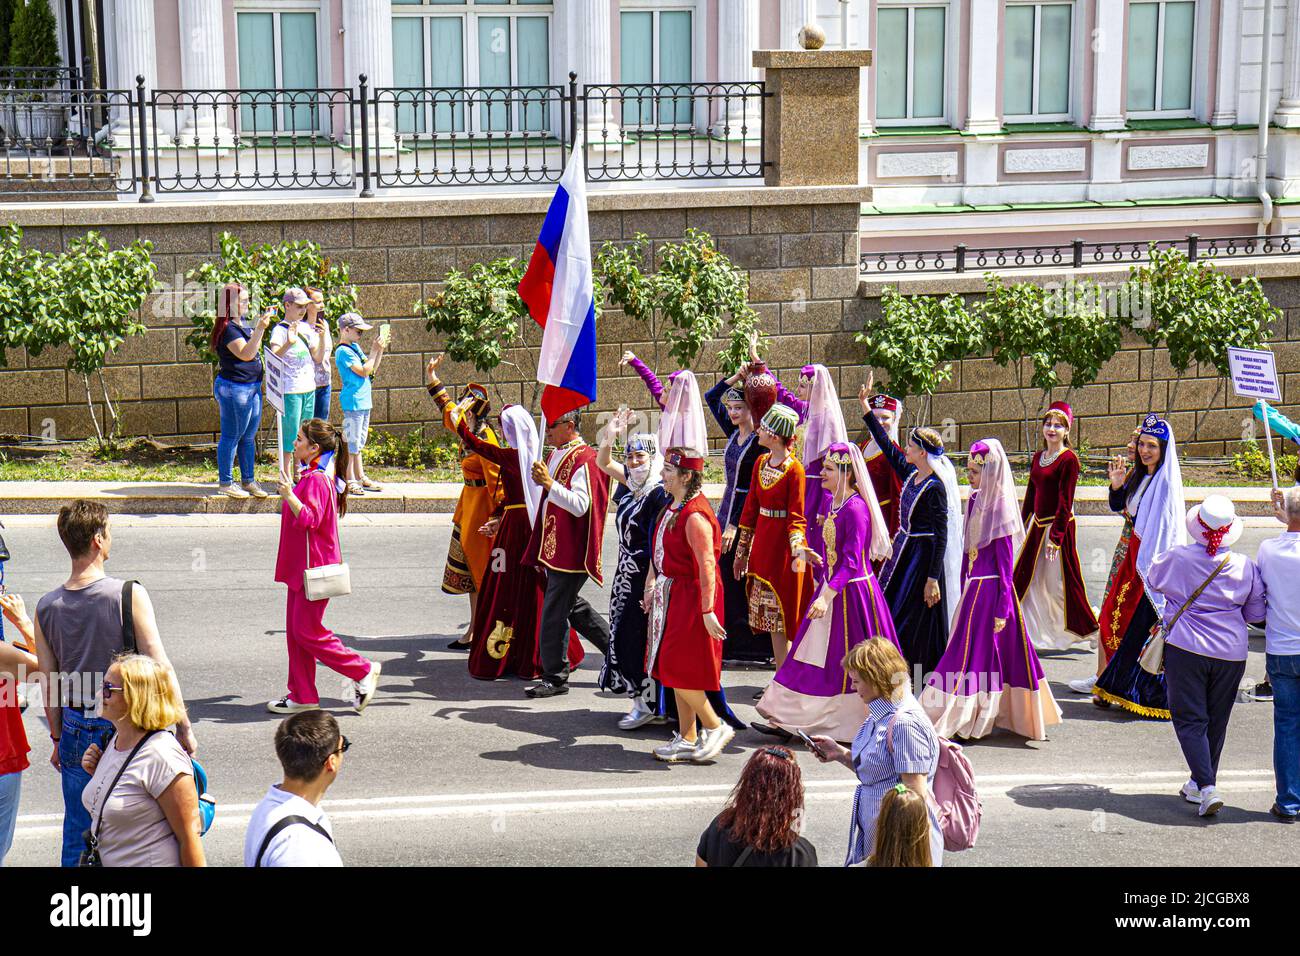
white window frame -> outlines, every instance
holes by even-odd
[[[1031,113],[1015,114],[1004,112],[1004,121],[1023,123],[1072,122],[1077,100],[1075,84],[1078,58],[1079,14],[1079,3],[1074,0],[1008,0],[1006,8],[1026,6],[1035,8],[1034,23],[1032,89],[1031,94]],[[1070,6],[1069,61],[1067,79],[1067,109],[1063,112],[1044,113],[1038,110],[1039,100],[1041,49],[1041,8],[1048,6],[1064,6]],[[1005,76],[1005,50],[1003,67]]]
[[[459,19],[462,26],[462,71],[464,88],[478,88],[482,85],[479,73],[479,22],[482,17],[504,17],[510,19],[510,77],[507,86],[518,87],[519,53],[518,48],[519,32],[514,21],[522,17],[545,18],[547,25],[547,55],[548,81],[545,85],[555,87],[564,85],[554,79],[553,51],[555,44],[555,2],[536,4],[507,3],[481,4],[473,0],[458,4],[441,3],[436,0],[426,0],[418,4],[391,4],[392,18],[418,19],[422,22],[423,78],[427,85],[431,77],[432,57],[429,22],[434,19]],[[420,139],[459,136],[487,135],[481,116],[483,104],[466,107],[468,114],[464,131],[434,131],[433,106],[424,106],[426,132],[411,134]],[[527,107],[520,104],[512,106],[511,133],[524,133],[520,112]],[[555,103],[548,110],[551,132],[559,128]]]
[[[881,119],[879,114],[878,99],[874,105],[876,128],[886,128],[920,126],[946,126],[951,124],[955,69],[953,61],[955,47],[953,40],[956,4],[949,2],[921,2],[914,0],[903,2],[887,2],[881,0],[876,5],[875,14],[885,10],[904,9],[908,11],[907,31],[908,36],[906,88],[906,101],[907,117]],[[917,117],[913,115],[915,14],[917,9],[943,9],[945,14],[944,25],[944,47],[941,59],[944,65],[943,102],[941,113],[937,116]],[[873,96],[878,96],[879,82],[873,82]],[[878,28],[878,19],[872,23]]]
[[[643,12],[652,13],[651,84],[664,83],[659,73],[660,31],[660,14],[666,12],[687,12],[691,14],[691,84],[703,82],[700,78],[701,70],[701,14],[696,0],[620,0],[618,14]],[[659,123],[657,117],[650,125],[657,129],[673,130],[688,130],[699,126],[697,115],[705,104],[692,99],[692,120],[681,123]],[[621,76],[621,59],[618,85],[632,85]],[[618,122],[622,123],[622,114],[620,110]],[[720,78],[729,82],[729,78]]]
[[[1155,75],[1155,110],[1130,110],[1127,106],[1128,93],[1127,74],[1129,51],[1129,11],[1134,2],[1125,12],[1125,80],[1123,94],[1126,115],[1134,119],[1194,118],[1197,112],[1200,74],[1198,66],[1202,20],[1199,0],[1139,0],[1143,3],[1154,3],[1158,5]],[[1187,108],[1167,110],[1161,108],[1163,89],[1163,77],[1165,8],[1171,2],[1191,2],[1193,7],[1191,74],[1189,78],[1189,104]]]
[[[328,77],[331,54],[328,44],[329,32],[325,5],[318,0],[237,0],[234,9],[236,19],[235,42],[236,46],[235,57],[236,89],[243,89],[239,76],[238,15],[248,13],[270,13],[273,17],[273,44],[275,89],[284,89],[282,81],[283,75],[281,32],[279,22],[281,13],[313,13],[316,17],[316,62],[317,66],[316,89],[328,88]],[[277,106],[276,136],[316,136],[325,134],[324,115],[332,114],[336,104],[328,101],[315,106],[317,125],[313,130],[290,129],[284,119],[284,111],[293,108],[283,104]],[[240,123],[241,107],[234,109],[236,124]]]

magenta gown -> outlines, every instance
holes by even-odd
[[[855,492],[836,510],[830,509],[823,527],[829,587],[838,592],[825,616],[817,621],[804,617],[785,660],[757,706],[758,712],[773,724],[790,731],[801,730],[810,735],[823,734],[839,741],[853,741],[868,713],[841,663],[850,648],[869,638],[882,637],[898,645],[890,613],[870,564],[871,520],[866,502]]]
[[[973,560],[968,552],[963,559],[962,574],[963,590],[947,648],[919,699],[941,737],[975,739],[986,735],[995,727],[1002,727],[1029,739],[1045,740],[1047,727],[1061,722],[1061,710],[1055,701],[1032,643],[1028,639],[1013,582],[1013,545],[1010,537],[1002,537],[979,549]],[[994,630],[998,617],[1007,621],[1000,633]]]

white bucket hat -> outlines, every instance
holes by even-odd
[[[1223,530],[1223,536],[1219,547],[1229,547],[1241,538],[1244,528],[1243,520],[1236,514],[1234,502],[1223,495],[1214,494],[1206,497],[1200,505],[1188,509],[1186,520],[1187,529],[1191,539],[1207,545],[1207,533]]]

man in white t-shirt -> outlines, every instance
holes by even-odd
[[[320,805],[326,792],[337,777],[344,754],[351,744],[340,733],[335,717],[324,711],[314,710],[294,714],[283,721],[275,734],[275,748],[284,772],[284,781],[270,788],[251,816],[245,840],[244,863],[246,867],[340,867],[344,864],[334,844],[331,823]]]

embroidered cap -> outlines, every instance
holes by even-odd
[[[971,446],[969,454],[969,463],[982,467],[991,449],[987,443],[981,440],[976,442]]]
[[[852,455],[847,444],[842,442],[835,442],[829,446],[823,460],[827,463],[846,470],[853,467]]]
[[[806,380],[810,382],[815,378],[816,370],[816,365],[806,365],[801,368],[800,375],[801,380]]]
[[[1067,403],[1063,401],[1056,401],[1050,405],[1044,417],[1050,416],[1055,413],[1062,417],[1067,428],[1072,428],[1073,418],[1073,412],[1071,406]]]
[[[732,386],[726,389],[722,397],[723,404],[736,403],[745,403],[745,397],[744,392],[739,388]]]
[[[881,394],[875,394],[869,400],[870,408],[874,410],[884,410],[896,414],[901,410],[901,402],[897,399],[887,395]]]
[[[1168,423],[1154,414],[1148,414],[1144,420],[1140,430],[1140,434],[1150,436],[1167,442],[1171,435],[1171,429]]]
[[[470,407],[477,417],[482,418],[490,409],[490,400],[486,388],[480,384],[471,382],[466,385],[461,395],[460,401],[471,400]]]
[[[761,427],[782,438],[788,440],[793,438],[798,424],[798,417],[796,412],[788,406],[779,403],[773,405],[762,418]]]
[[[651,456],[655,455],[657,450],[657,443],[656,436],[648,433],[634,433],[628,437],[624,451],[624,455],[636,452],[643,452]]]

